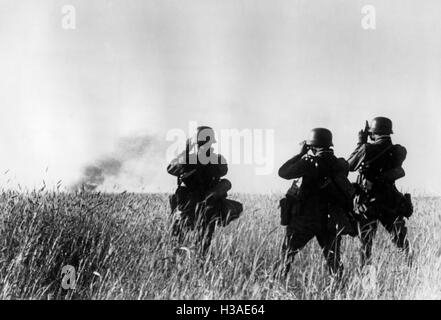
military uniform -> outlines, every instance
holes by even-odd
[[[373,240],[378,226],[379,221],[392,236],[392,240],[398,247],[403,249],[407,252],[409,249],[409,243],[406,236],[407,232],[404,217],[400,215],[396,209],[398,205],[397,195],[401,194],[396,190],[395,181],[404,175],[404,171],[401,166],[406,157],[407,151],[402,145],[393,145],[389,135],[379,135],[373,143],[368,143],[361,138],[355,150],[348,159],[350,171],[354,171],[358,170],[360,173],[357,179],[357,183],[359,186],[359,194],[356,199],[356,210],[362,208],[359,213],[359,223],[360,237],[362,244],[362,253],[361,251],[362,265],[371,257]]]
[[[225,158],[220,155],[212,154],[211,159],[217,159],[214,163],[202,164],[198,162],[194,164],[187,163],[185,151],[168,165],[167,170],[169,174],[178,177],[178,187],[175,193],[171,198],[171,207],[174,214],[178,208],[179,214],[173,225],[173,234],[181,241],[188,232],[193,230],[197,231],[197,239],[202,245],[202,251],[205,253],[209,247],[217,222],[221,222],[225,225],[237,217],[242,211],[242,206],[240,203],[226,199],[228,190],[232,188],[229,180],[220,178],[227,174],[228,168]]]
[[[296,253],[300,251],[312,238],[316,237],[326,259],[328,267],[333,274],[340,274],[342,271],[342,266],[340,258],[340,248],[341,236],[338,232],[337,225],[331,214],[332,207],[327,196],[320,187],[325,177],[329,176],[333,173],[339,172],[347,176],[348,172],[348,166],[346,160],[335,157],[332,149],[319,149],[315,155],[305,154],[300,153],[289,160],[279,169],[279,176],[285,179],[293,179],[302,178],[301,185],[297,195],[300,202],[300,207],[293,211],[286,230],[286,234],[283,249],[288,258],[287,271],[289,270],[290,262]]]

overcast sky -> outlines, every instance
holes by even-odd
[[[231,166],[229,177],[236,191],[261,192],[285,190],[290,183],[277,178],[277,168],[298,149],[298,142],[304,139],[311,128],[325,125],[333,131],[336,154],[347,158],[356,144],[357,134],[366,120],[378,115],[391,117],[394,122],[394,142],[407,146],[408,157],[405,163],[406,177],[399,182],[401,187],[441,194],[440,172],[441,110],[441,2],[434,0],[358,1],[198,0],[62,1],[0,0],[0,169],[0,184],[7,186],[18,183],[29,188],[45,180],[50,184],[62,179],[65,186],[79,178],[83,166],[112,152],[120,138],[138,134],[153,134],[163,147],[165,132],[176,127],[187,130],[189,121],[210,125],[217,129],[244,128],[275,129],[274,174],[257,177],[251,165]],[[121,188],[166,191],[172,191],[176,181],[165,172],[165,154],[159,150],[131,166],[136,175],[146,175],[141,182],[121,183]],[[361,29],[362,6],[370,3],[376,7],[376,30]],[[66,30],[61,27],[63,4],[76,7],[76,30]]]

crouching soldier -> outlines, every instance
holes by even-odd
[[[348,159],[350,170],[359,172],[357,179],[357,194],[354,200],[356,217],[359,222],[360,236],[362,245],[361,256],[362,266],[369,261],[372,251],[373,239],[377,229],[379,221],[392,236],[393,242],[405,252],[409,253],[409,243],[407,239],[407,230],[404,219],[411,216],[413,209],[410,194],[403,194],[398,191],[394,182],[405,175],[402,164],[406,157],[407,151],[403,146],[393,144],[391,140],[392,128],[392,121],[384,117],[377,117],[372,120],[370,127],[367,121],[365,129],[360,131],[357,147]],[[373,142],[368,144],[368,136]]]
[[[242,204],[236,201],[227,199],[227,193],[232,187],[230,181],[222,177],[227,174],[228,168],[225,158],[213,152],[212,144],[216,143],[213,128],[205,127],[198,127],[195,138],[187,140],[186,150],[170,163],[167,168],[168,173],[177,177],[178,186],[175,194],[170,197],[171,212],[176,215],[172,230],[173,235],[181,242],[190,231],[196,231],[196,237],[204,255],[211,244],[211,240],[217,224],[225,226],[239,217],[243,209]]]
[[[302,179],[301,185],[297,187],[297,180],[294,181],[293,185],[288,192],[287,197],[281,201],[282,213],[282,225],[286,225],[286,234],[283,251],[287,260],[285,271],[285,275],[289,270],[293,258],[312,238],[316,237],[325,257],[330,272],[334,275],[341,276],[343,269],[340,257],[340,243],[342,234],[354,234],[354,227],[348,213],[351,209],[352,198],[353,194],[352,186],[347,177],[349,171],[347,162],[342,158],[336,158],[333,151],[332,134],[327,128],[316,128],[311,131],[311,139],[307,142],[302,142],[301,152],[289,160],[279,169],[279,176],[285,179]],[[342,201],[332,198],[332,194],[341,199]]]

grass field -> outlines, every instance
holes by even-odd
[[[413,264],[409,266],[400,252],[394,247],[382,227],[375,241],[373,264],[360,270],[358,259],[359,240],[345,237],[342,254],[345,270],[343,281],[337,282],[328,275],[320,250],[314,239],[297,258],[289,277],[284,280],[273,275],[273,270],[280,265],[280,248],[284,230],[279,224],[278,195],[233,195],[232,198],[243,202],[245,210],[242,216],[227,227],[217,229],[209,254],[203,259],[199,258],[191,244],[180,248],[170,240],[168,231],[170,223],[166,194],[131,194],[65,193],[42,191],[21,193],[6,190],[0,194],[0,299],[389,299],[441,299],[441,217],[439,213],[441,198],[415,198],[415,212],[409,223],[409,236],[414,251]],[[71,264],[76,270],[77,283],[74,290],[62,289],[62,268]]]

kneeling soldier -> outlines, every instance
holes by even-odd
[[[225,158],[213,152],[212,145],[215,141],[213,128],[203,126],[197,129],[196,138],[187,140],[186,150],[170,163],[167,168],[168,173],[178,178],[178,186],[176,192],[170,199],[172,213],[178,212],[178,216],[173,225],[173,235],[182,241],[184,236],[190,231],[197,231],[197,238],[204,254],[209,248],[216,224],[220,223],[225,226],[240,215],[243,209],[241,203],[227,199],[227,192],[232,188],[229,180],[220,178],[227,174],[228,168]],[[195,152],[191,153],[195,148]]]

